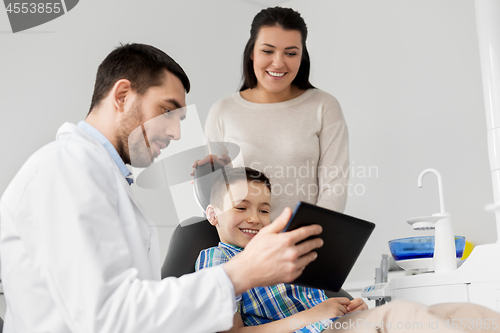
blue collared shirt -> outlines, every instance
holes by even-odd
[[[109,153],[118,167],[123,176],[124,176],[130,185],[133,183],[133,179],[131,176],[132,174],[126,166],[122,159],[119,155],[115,148],[111,143],[104,135],[91,125],[84,121],[80,121],[77,126],[84,130],[89,134],[99,141],[106,149]]]

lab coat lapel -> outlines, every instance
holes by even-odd
[[[159,247],[159,242],[158,235],[156,227],[151,219],[142,206],[138,201],[130,188],[128,188],[129,196],[134,204],[135,208],[141,211],[144,220],[141,227],[143,226],[142,230],[148,234],[148,241],[147,252],[149,264],[148,265],[151,269],[149,279],[161,280],[161,263]]]
[[[134,258],[135,266],[144,268],[138,270],[142,278],[159,280],[161,275],[160,272],[160,260],[158,238],[156,230],[152,221],[136,197],[127,181],[118,168],[118,167],[104,146],[95,138],[77,126],[71,123],[64,123],[59,129],[56,136],[56,140],[61,138],[66,135],[76,135],[95,145],[99,149],[103,151],[104,155],[108,157],[111,165],[115,168],[117,181],[122,185],[121,188],[126,195],[128,200],[133,203],[132,208],[141,214],[137,214],[127,211],[120,211],[128,238],[133,248],[141,248],[145,251],[135,251],[138,257]],[[135,216],[142,221],[136,221],[139,223],[127,223],[128,219],[132,218]],[[121,207],[131,207],[126,204]],[[144,257],[141,257],[140,253],[144,253]]]

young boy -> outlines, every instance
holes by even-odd
[[[203,250],[200,254],[196,263],[196,270],[223,264],[243,250],[249,241],[258,233],[260,229],[270,224],[271,190],[270,180],[262,173],[250,168],[228,168],[224,175],[220,175],[215,181],[212,188],[210,204],[206,212],[208,221],[216,227],[220,238],[219,246]],[[366,305],[360,298],[351,301],[346,298],[327,299],[323,291],[289,284],[279,284],[274,286],[253,288],[237,297],[238,310],[235,314],[233,327],[229,332],[247,331],[270,332],[321,332],[333,322],[328,318],[338,317],[350,312],[367,309]]]

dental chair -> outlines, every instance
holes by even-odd
[[[180,223],[175,229],[171,237],[166,257],[161,272],[162,279],[168,277],[179,277],[185,274],[193,273],[195,270],[195,263],[200,252],[205,249],[212,247],[217,246],[219,242],[219,237],[216,228],[211,225],[205,217],[192,217]],[[217,176],[216,170],[221,167],[207,163],[195,169],[194,182],[194,186],[195,196],[201,208],[205,211],[210,202],[210,196],[212,184]],[[336,297],[346,297],[352,300],[352,296],[342,289],[337,292],[325,291],[325,293],[329,298]]]

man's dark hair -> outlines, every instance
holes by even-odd
[[[143,95],[151,86],[159,86],[163,84],[164,70],[167,70],[179,78],[183,85],[187,94],[190,90],[190,83],[188,78],[181,66],[165,53],[157,48],[149,45],[133,43],[122,45],[118,47],[108,55],[100,65],[98,69],[91,103],[89,113],[106,97],[116,82],[121,79],[126,79],[130,81],[132,89],[140,95]]]
[[[246,179],[249,184],[258,183],[264,184],[271,192],[271,184],[269,179],[263,172],[247,167],[239,167],[237,168],[224,168],[224,173],[218,176],[214,181],[211,192],[210,200],[210,204],[222,210],[223,206],[224,196],[229,191],[229,186],[239,180]]]

